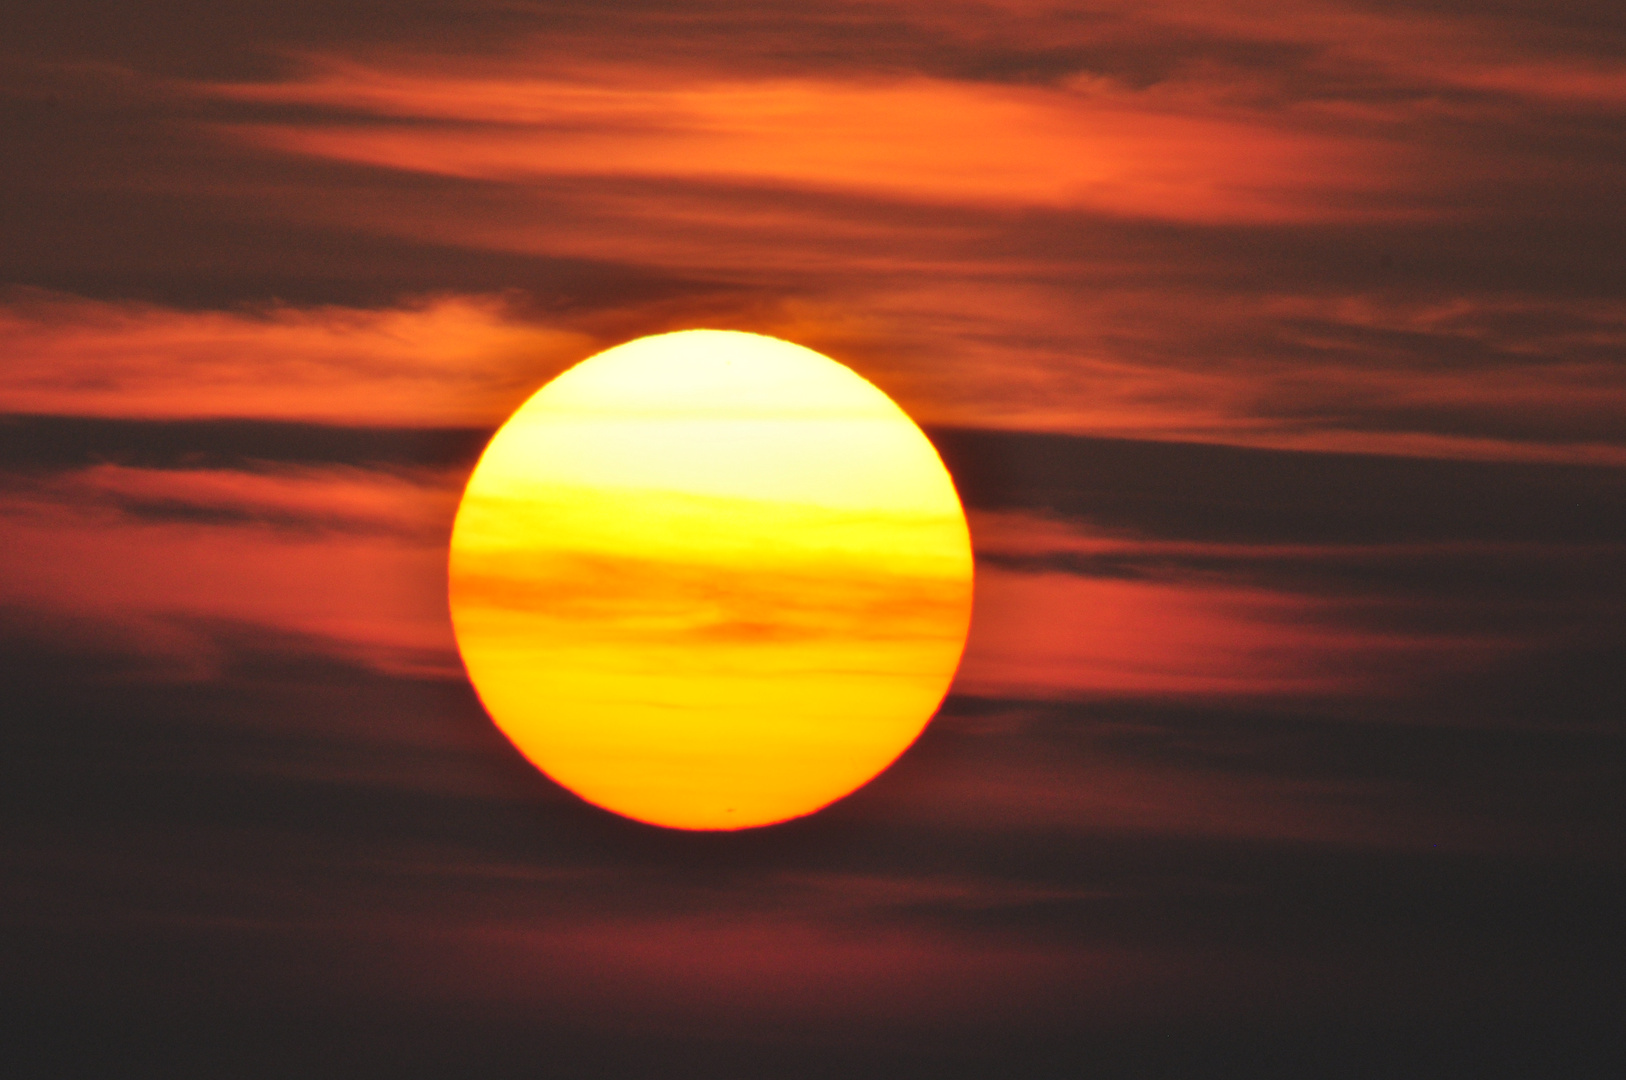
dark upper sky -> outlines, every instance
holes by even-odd
[[[1618,1028],[1626,712],[1626,18],[1615,3],[931,4],[110,3],[12,0],[0,49],[0,782],[0,907],[13,1074],[259,1076],[1618,1076],[1626,1059]],[[688,835],[637,826],[586,806],[533,771],[487,722],[461,673],[444,610],[445,540],[461,484],[487,434],[541,382],[607,345],[692,325],[761,331],[824,350],[884,388],[927,427],[961,488],[978,550],[977,616],[956,688],[923,739],[871,786],[810,819],[738,835]]]

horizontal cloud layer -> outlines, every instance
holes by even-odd
[[[1285,0],[1251,8],[1213,2],[511,3],[250,0],[223,6],[17,0],[0,58],[0,671],[3,677],[0,885],[17,1058],[43,1076],[150,1065],[180,1073],[635,1076],[1274,1075],[1618,1075],[1622,809],[1626,264],[1626,27],[1618,2]],[[676,837],[613,820],[542,781],[480,716],[445,625],[445,543],[460,485],[489,432],[538,384],[596,350],[646,333],[700,326],[758,330],[814,346],[859,369],[928,424],[971,510],[979,576],[973,647],[947,708],[893,770],[825,814],[759,835]]]

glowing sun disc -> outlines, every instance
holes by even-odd
[[[470,478],[452,530],[448,593],[456,638],[472,683],[496,725],[538,769],[593,804],[644,822],[685,829],[736,829],[807,815],[848,794],[881,772],[913,742],[937,709],[960,660],[971,612],[972,557],[964,514],[948,473],[925,435],[885,394],[848,368],[809,349],[753,333],[695,330],[641,338],[588,358],[541,388],[495,433]]]

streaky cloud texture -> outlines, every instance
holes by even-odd
[[[0,36],[0,972],[7,1075],[723,1077],[1619,1077],[1620,993],[1626,597],[1626,16],[1615,0],[1350,0],[699,2],[12,0]],[[868,377],[926,427],[970,513],[977,600],[965,663],[937,718],[892,769],[812,818],[724,837],[657,831],[594,809],[537,774],[486,719],[457,658],[446,609],[446,548],[459,495],[487,438],[538,387],[582,358],[642,335],[697,328],[757,331],[816,348]],[[791,634],[867,628],[790,574],[736,596],[704,634],[744,647],[765,637],[763,610],[792,611]],[[595,579],[663,596],[705,591],[715,566],[615,560],[562,564],[544,591],[565,606]]]

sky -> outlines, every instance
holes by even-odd
[[[12,1075],[641,1077],[1620,1076],[1621,952],[1613,940],[1626,860],[1626,14],[1605,0],[1153,2],[699,2],[10,0],[0,45],[0,868]],[[772,334],[834,356],[893,397],[933,439],[967,507],[977,568],[970,642],[941,713],[893,769],[817,816],[735,835],[663,831],[595,810],[536,773],[486,720],[459,663],[445,604],[447,542],[461,489],[490,433],[543,383],[587,356],[645,334],[702,327]]]

